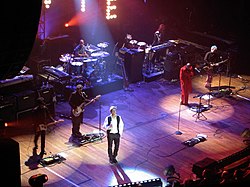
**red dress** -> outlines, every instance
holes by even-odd
[[[194,75],[193,69],[191,65],[188,69],[186,65],[184,66],[180,69],[180,78],[181,94],[181,104],[186,105],[188,105],[188,101],[189,93],[193,92],[192,91],[192,78]]]

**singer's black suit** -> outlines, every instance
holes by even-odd
[[[86,98],[86,94],[83,94],[85,93],[78,91],[76,91],[72,93],[69,99],[69,103],[71,107],[71,111],[72,129],[72,137],[75,138],[82,138],[82,135],[80,131],[80,125],[83,121],[83,112],[78,116],[74,116],[73,113],[73,109],[75,109],[84,102],[86,102],[89,100]]]

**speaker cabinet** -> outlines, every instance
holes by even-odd
[[[20,165],[20,158],[19,143],[14,140],[10,138],[0,138],[0,145],[2,152],[1,150],[0,158],[2,162],[1,167],[1,184],[5,184],[6,186],[21,187],[21,175],[20,177],[21,172]]]
[[[14,96],[1,96],[0,99],[0,119],[4,120],[6,122],[14,121],[15,120],[16,106],[16,100]]]
[[[42,97],[44,98],[44,102],[47,104],[48,104],[53,102],[54,92],[54,87],[51,85],[47,85],[49,86],[41,87],[42,88],[38,90],[38,97]]]
[[[33,108],[36,106],[36,95],[35,91],[29,90],[25,90],[27,91],[18,92],[20,93],[15,93],[14,95],[16,98],[17,107],[17,111],[22,111]]]
[[[134,83],[143,80],[142,69],[144,61],[145,56],[145,52],[144,51],[132,50],[127,50],[124,57],[125,69],[127,74],[128,80],[130,83]]]

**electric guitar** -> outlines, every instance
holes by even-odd
[[[59,120],[54,121],[47,124],[39,124],[39,126],[37,130],[38,131],[42,131],[42,130],[46,131],[48,129],[46,128],[52,125],[54,125],[65,121],[63,119],[59,119]]]
[[[219,65],[224,63],[228,61],[228,59],[226,59],[224,60],[216,63],[212,63],[208,65],[203,66],[202,69],[206,70],[204,71],[213,70],[211,69],[215,66],[219,66]]]
[[[72,109],[72,112],[75,117],[77,117],[83,112],[85,107],[90,104],[96,100],[98,100],[101,96],[102,95],[97,95],[95,98],[86,103],[84,102],[79,105],[79,107],[78,105],[76,109]]]

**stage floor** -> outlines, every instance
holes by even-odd
[[[140,82],[129,85],[130,90],[118,89],[114,91],[102,94],[100,100],[87,106],[84,112],[84,118],[81,130],[82,134],[103,132],[101,128],[105,116],[109,115],[109,107],[115,104],[118,108],[117,113],[123,117],[125,128],[120,144],[117,165],[110,165],[107,154],[107,145],[106,136],[100,140],[80,146],[75,146],[70,140],[71,132],[70,107],[67,101],[57,101],[56,106],[56,118],[64,118],[64,122],[55,125],[48,129],[46,137],[46,146],[47,156],[51,154],[59,154],[66,159],[61,162],[44,167],[38,163],[35,168],[25,162],[32,158],[33,140],[34,136],[31,124],[9,127],[2,131],[2,135],[10,137],[19,143],[20,149],[20,162],[22,186],[29,186],[28,179],[33,175],[40,173],[48,175],[48,180],[44,186],[58,187],[67,186],[101,187],[152,179],[160,177],[165,184],[166,178],[164,171],[167,166],[171,165],[175,167],[176,172],[180,173],[181,180],[194,177],[192,167],[198,162],[206,158],[219,161],[247,147],[241,134],[245,129],[250,127],[250,120],[249,116],[250,108],[249,100],[250,96],[250,76],[241,75],[244,79],[222,76],[220,84],[222,88],[220,97],[213,96],[209,101],[205,98],[200,101],[205,105],[209,102],[211,109],[204,111],[198,118],[195,112],[187,106],[180,105],[180,87],[178,81],[174,82],[168,81],[162,78],[149,82]],[[204,87],[205,76],[196,75],[193,79],[193,91],[190,95],[189,100],[190,105],[199,103],[197,95],[201,94],[205,95],[211,93]],[[182,143],[195,137],[199,134],[205,135],[207,139],[192,146],[186,146]],[[215,75],[212,87],[217,91],[219,76]],[[249,160],[249,156],[238,161],[242,163]],[[230,94],[222,89],[227,89],[230,80]],[[229,164],[228,168],[235,167]],[[104,91],[105,87],[99,88]],[[179,136],[177,132],[182,132]]]

